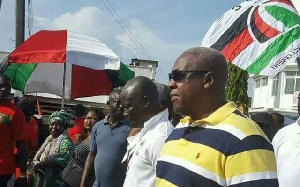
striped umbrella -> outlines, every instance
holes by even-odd
[[[75,34],[66,30],[50,31],[44,30],[38,32],[32,36],[10,54],[6,60],[10,64],[4,72],[12,81],[12,87],[25,93],[49,93],[57,95],[67,99],[73,99],[83,97],[87,97],[99,95],[108,95],[114,87],[123,86],[127,80],[134,77],[134,72],[121,62],[119,57],[113,51],[100,41],[94,38]]]

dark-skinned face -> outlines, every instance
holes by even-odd
[[[122,117],[124,112],[124,110],[121,106],[120,95],[119,93],[115,93],[111,95],[109,99],[109,104],[108,102],[110,109],[110,114],[114,116]]]
[[[50,125],[49,123],[49,128],[50,136],[51,134],[53,138],[56,138],[62,134],[65,129],[63,124],[62,122],[57,120],[53,120],[53,121]]]
[[[127,120],[131,125],[133,127],[142,127],[144,123],[143,120],[143,114],[145,114],[144,102],[138,97],[133,97],[135,96],[131,93],[128,92],[123,95],[122,94],[121,100],[122,106],[124,109],[124,115],[127,119]]]
[[[7,100],[9,95],[11,91],[11,83],[9,79],[2,76],[0,76],[0,102],[3,102]]]
[[[183,71],[181,72],[180,72],[182,77],[185,77],[181,80],[176,81],[172,79],[170,80],[168,85],[171,90],[171,100],[173,105],[173,109],[176,114],[179,114],[185,116],[189,116],[193,115],[198,112],[196,107],[197,107],[201,106],[200,102],[201,100],[201,96],[203,93],[203,81],[202,81],[205,74],[206,73],[199,73],[183,72],[186,71],[202,71],[193,66],[189,65],[184,58],[181,58],[177,59],[174,65],[173,70]]]
[[[97,114],[93,111],[89,111],[85,116],[84,123],[84,128],[88,130],[91,130],[95,124],[99,121],[99,118]]]

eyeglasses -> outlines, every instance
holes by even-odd
[[[174,70],[170,73],[169,74],[169,81],[173,80],[174,81],[182,81],[186,79],[187,78],[189,77],[187,76],[191,74],[186,74],[184,73],[189,73],[194,74],[192,73],[202,74],[206,74],[210,71],[186,71]]]

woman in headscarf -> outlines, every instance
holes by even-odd
[[[71,126],[72,122],[75,118],[74,116],[62,110],[62,111],[52,113],[50,117],[48,118],[49,128],[50,135],[46,139],[36,154],[33,160],[33,168],[35,175],[35,177],[40,180],[33,180],[38,182],[40,184],[35,184],[32,186],[37,186],[41,185],[41,181],[43,181],[42,185],[54,187],[59,187],[61,182],[60,178],[60,174],[69,161],[72,154],[73,144],[67,134],[67,129]],[[41,179],[44,178],[44,180]]]

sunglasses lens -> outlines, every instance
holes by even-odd
[[[185,77],[180,71],[173,70],[175,71],[173,71],[170,73],[169,74],[169,80],[173,79],[175,81],[180,81],[186,78]]]

